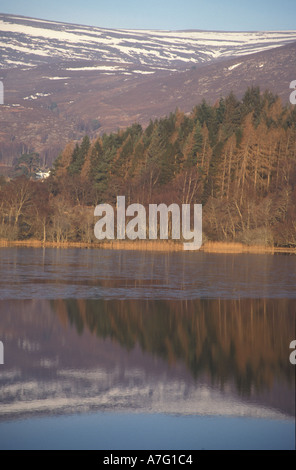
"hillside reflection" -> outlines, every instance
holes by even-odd
[[[287,416],[292,417],[295,413],[295,367],[289,363],[289,343],[295,336],[295,300],[279,300],[271,299],[166,301],[112,300],[36,300],[0,300],[0,335],[5,351],[5,362],[0,371],[0,420],[45,413],[52,415],[101,410],[138,412],[246,416],[271,418]]]
[[[80,336],[85,329],[99,338],[109,338],[117,342],[128,351],[139,345],[143,352],[160,357],[172,365],[179,361],[183,362],[195,379],[205,372],[211,379],[212,384],[222,386],[229,380],[234,380],[237,390],[241,394],[249,394],[252,389],[261,390],[270,387],[275,381],[283,379],[292,384],[294,378],[294,370],[288,360],[289,352],[288,345],[295,335],[295,314],[296,304],[295,300],[276,300],[254,299],[228,300],[209,300],[202,299],[191,301],[123,301],[85,300],[59,300],[51,302],[51,306],[63,325],[70,325],[75,327]]]

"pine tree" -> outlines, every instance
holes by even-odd
[[[202,130],[201,126],[199,122],[197,122],[191,135],[190,140],[190,144],[188,154],[187,152],[186,166],[189,167],[197,166],[198,161],[198,157],[201,153],[203,148],[203,143]]]
[[[90,147],[90,141],[88,136],[85,136],[82,141],[81,145],[80,147],[77,143],[73,151],[72,158],[68,171],[70,175],[79,174],[80,174],[83,165],[85,160],[85,158]]]
[[[97,139],[93,147],[91,152],[90,163],[90,167],[88,176],[97,197],[97,201],[101,200],[103,194],[106,190],[108,186],[109,174],[109,167],[110,163],[107,152],[105,153],[102,146],[100,139]]]

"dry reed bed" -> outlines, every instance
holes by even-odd
[[[162,241],[117,241],[96,243],[64,242],[43,242],[39,240],[24,240],[16,241],[0,240],[0,247],[10,247],[14,246],[35,247],[76,248],[94,248],[103,249],[126,250],[157,251],[171,252],[184,251],[183,244],[164,240]],[[251,253],[262,254],[267,253],[271,254],[278,253],[292,253],[296,254],[296,249],[291,248],[277,247],[258,245],[249,246],[241,243],[228,242],[207,242],[201,247],[200,251],[211,253]]]

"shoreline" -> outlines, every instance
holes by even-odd
[[[137,251],[179,252],[184,252],[183,243],[176,243],[169,241],[120,241],[96,243],[78,242],[45,242],[38,240],[18,240],[14,241],[0,240],[0,248],[11,247],[52,248],[73,248],[96,249],[128,250]],[[198,251],[209,253],[220,253],[239,254],[243,253],[264,254],[274,254],[278,253],[291,254],[296,254],[296,248],[277,247],[258,245],[245,245],[241,243],[231,242],[205,242]],[[188,253],[193,253],[189,249]]]

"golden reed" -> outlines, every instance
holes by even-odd
[[[123,240],[119,240],[89,243],[79,242],[43,242],[35,239],[29,240],[10,241],[1,239],[0,242],[0,247],[10,247],[14,246],[35,247],[78,248],[92,248],[103,249],[126,250],[158,251],[171,252],[184,251],[183,243],[179,242],[175,242],[168,240],[143,240],[139,241]],[[296,254],[296,248],[277,247],[260,245],[245,245],[241,243],[231,242],[211,242],[209,241],[202,245],[199,251],[210,253],[251,253],[262,254],[266,253],[270,254],[279,253],[291,253]]]

